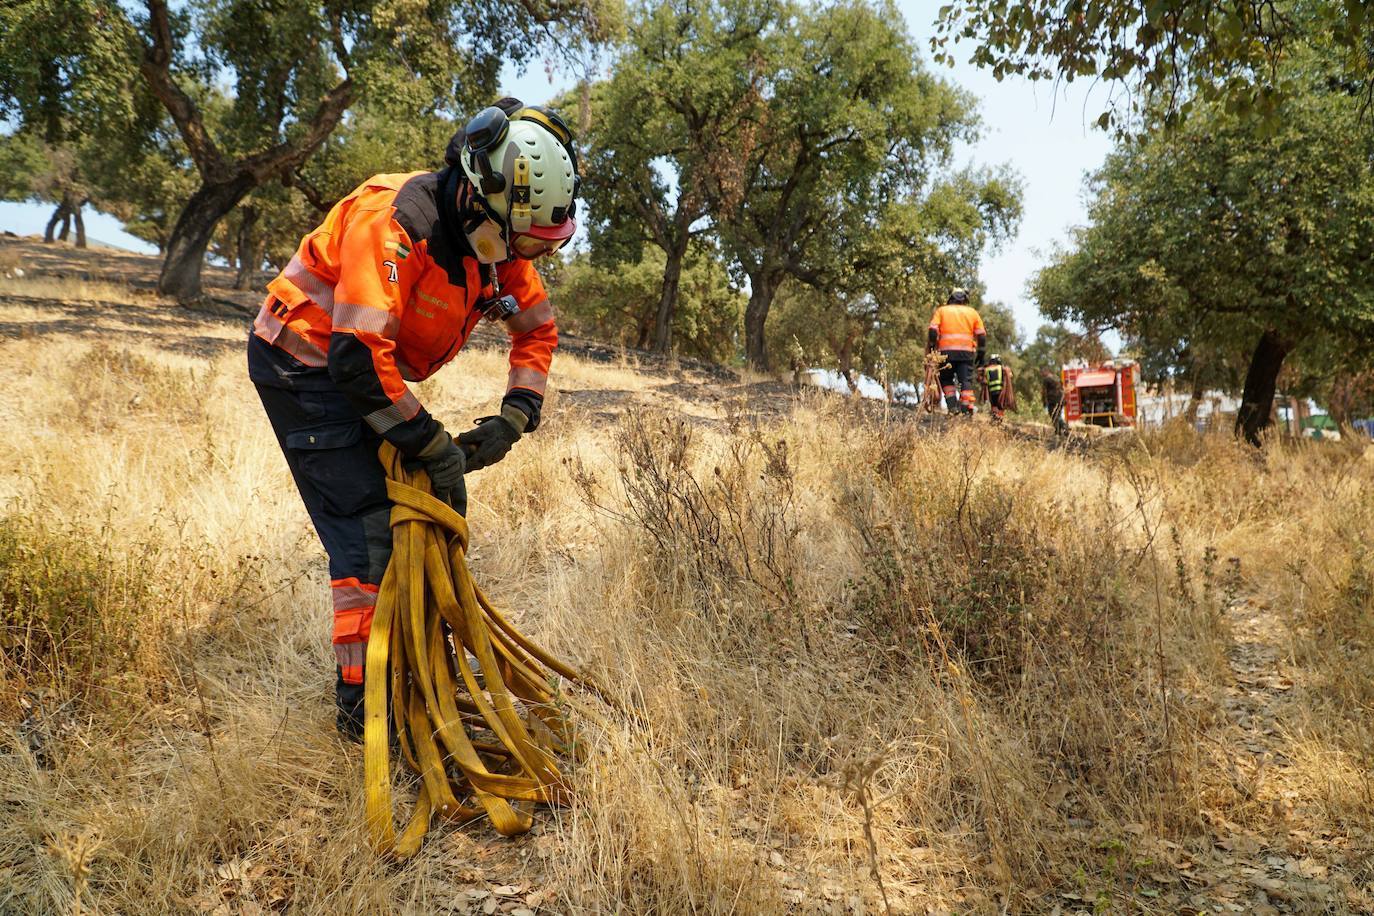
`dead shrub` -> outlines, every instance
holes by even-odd
[[[162,423],[198,424],[205,415],[204,402],[209,393],[207,373],[198,378],[192,370],[169,367],[130,350],[99,343],[89,349],[68,367],[69,386],[68,391],[74,416],[84,424],[98,428],[111,428],[121,421],[134,418]]]
[[[159,547],[147,542],[137,551],[118,549],[108,528],[92,533],[70,528],[49,526],[21,516],[11,516],[0,522],[0,655],[4,681],[12,686],[54,689],[63,697],[85,697],[102,685],[127,682],[140,652],[140,640],[145,631],[144,616],[154,598],[152,570]]]
[[[757,429],[745,429],[737,419],[731,421],[721,454],[707,455],[690,423],[678,416],[629,416],[617,436],[621,491],[614,503],[604,498],[597,480],[583,471],[578,476],[585,502],[595,510],[629,524],[648,538],[657,571],[664,582],[674,581],[696,594],[709,614],[726,614],[731,607],[760,602],[771,612],[789,606],[795,599],[798,523],[793,475],[786,439],[769,440]]]
[[[851,481],[844,496],[848,522],[861,544],[867,567],[853,589],[854,615],[874,647],[901,668],[932,652],[932,638],[937,636],[984,684],[1003,687],[1016,683],[1034,654],[1087,661],[1105,648],[1123,613],[1118,583],[1129,562],[1129,555],[1112,536],[1090,536],[1112,527],[1102,513],[1043,499],[1006,480],[979,473],[979,453],[965,450],[954,465],[936,473],[927,467],[919,481],[908,475],[887,483],[882,477]]]

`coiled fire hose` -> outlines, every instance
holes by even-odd
[[[473,580],[464,557],[470,539],[465,518],[433,495],[425,473],[407,471],[395,447],[384,443],[379,456],[386,470],[394,550],[379,591],[366,654],[364,720],[366,815],[370,841],[379,853],[405,859],[417,853],[434,815],[459,824],[486,815],[501,835],[519,834],[531,828],[533,803],[557,803],[568,795],[555,758],[570,751],[573,738],[552,673],[602,694],[591,681],[520,634],[496,609]],[[405,764],[422,779],[417,800],[405,829],[397,836],[393,821],[388,722],[388,692],[397,745]],[[473,804],[459,803],[470,794]]]
[[[930,351],[925,356],[921,405],[928,412],[934,412],[940,410],[943,403],[939,372],[946,360],[943,354],[938,351]]]

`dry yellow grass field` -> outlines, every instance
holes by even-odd
[[[544,427],[471,481],[474,574],[530,635],[596,676],[643,716],[583,724],[584,759],[570,766],[571,806],[539,812],[531,835],[505,841],[482,823],[435,827],[417,858],[399,865],[373,856],[362,828],[362,752],[334,736],[325,562],[243,367],[245,321],[188,314],[115,281],[19,281],[0,289],[0,617],[0,913],[1025,913],[1130,912],[1359,913],[1374,910],[1374,499],[1374,452],[1349,443],[1274,447],[1262,455],[1181,429],[1057,451],[1039,437],[858,409],[841,399],[731,383],[689,369],[559,354]],[[450,424],[491,411],[506,375],[499,349],[471,349],[418,392]]]

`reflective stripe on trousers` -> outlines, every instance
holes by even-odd
[[[256,387],[295,483],[328,557],[334,622],[331,639],[345,684],[361,683],[363,672],[362,655],[370,629],[376,591],[386,570],[391,550],[390,511],[384,472],[376,456],[381,440],[338,390],[297,390],[260,384]]]
[[[375,584],[362,582],[356,576],[330,580],[334,617],[332,644],[343,681],[349,684],[362,684],[367,642],[371,627],[379,586]]]

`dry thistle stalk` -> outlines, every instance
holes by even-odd
[[[81,833],[65,832],[57,834],[49,840],[48,847],[51,853],[65,865],[71,878],[73,897],[72,910],[73,916],[81,916],[86,885],[90,870],[90,860],[101,844],[101,838],[96,828],[89,828]]]

